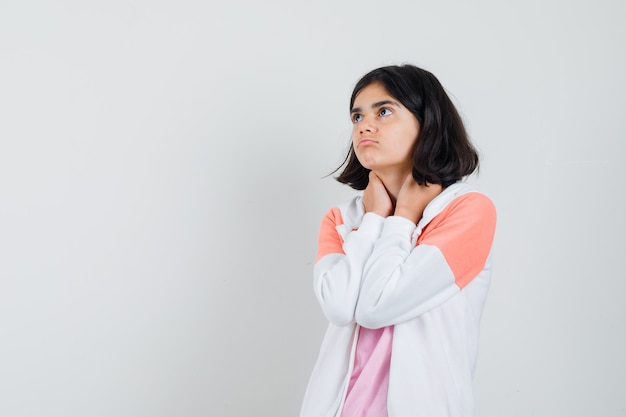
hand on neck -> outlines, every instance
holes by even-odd
[[[380,179],[384,185],[389,195],[391,200],[394,207],[397,200],[398,195],[402,186],[408,175],[411,175],[411,169],[405,170],[395,169],[393,170],[373,170],[374,172]]]

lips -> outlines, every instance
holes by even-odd
[[[358,144],[359,147],[364,146],[365,146],[377,143],[377,142],[372,139],[368,138],[363,138],[365,139],[361,139]]]

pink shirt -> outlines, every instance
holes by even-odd
[[[345,401],[341,417],[387,417],[387,398],[390,362],[393,336],[393,326],[376,329],[369,329],[361,327],[359,331],[352,374],[349,383]]]

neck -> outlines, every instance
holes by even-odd
[[[387,171],[381,172],[375,171],[376,175],[380,178],[384,185],[391,199],[392,203],[394,207],[397,200],[398,195],[402,186],[408,175],[410,175],[410,170],[406,172],[398,170],[391,171]]]

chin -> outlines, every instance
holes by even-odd
[[[375,165],[376,165],[374,162],[370,160],[371,161],[364,160],[360,158],[357,158],[360,164],[365,168],[371,170],[375,169]]]

